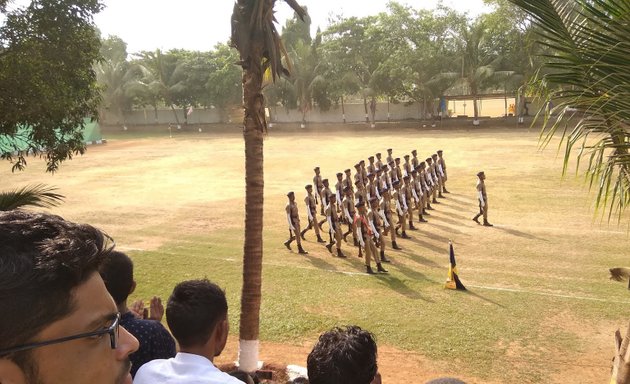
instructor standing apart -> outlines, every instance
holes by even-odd
[[[494,226],[487,221],[488,207],[488,203],[485,182],[485,172],[481,171],[477,173],[478,180],[476,186],[479,204],[479,213],[473,217],[473,221],[480,225],[478,218],[483,215],[483,226]]]

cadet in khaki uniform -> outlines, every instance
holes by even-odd
[[[351,232],[353,236],[353,242],[354,246],[358,246],[358,242],[356,232],[356,228],[354,224],[355,210],[355,206],[353,190],[347,186],[344,190],[344,197],[342,201],[342,213],[345,220],[348,225],[348,231],[342,234],[343,241],[347,241],[346,238]]]
[[[357,230],[357,234],[360,245],[360,251],[362,248],[365,252],[365,258],[366,272],[369,274],[375,274],[371,267],[371,259],[374,259],[377,265],[377,269],[379,272],[388,273],[382,266],[376,255],[377,251],[372,239],[373,235],[369,227],[365,203],[362,199],[355,206],[357,209],[357,213],[355,217],[355,223]]]
[[[378,188],[377,183],[375,180],[375,176],[377,176],[373,173],[369,173],[368,176],[368,182],[366,186],[367,196],[368,201],[372,198],[374,197],[378,199],[380,198],[380,194],[378,192]]]
[[[366,185],[368,181],[367,171],[365,166],[365,162],[364,160],[360,160],[359,162],[361,173],[362,181],[364,185]]]
[[[305,229],[300,232],[301,238],[305,240],[304,236],[307,231],[313,228],[315,232],[317,238],[317,242],[322,243],[326,242],[321,238],[320,233],[320,228],[317,222],[316,216],[317,210],[316,200],[312,192],[312,184],[305,185],[306,195],[304,201],[306,206],[308,217],[308,225]]]
[[[424,194],[421,187],[420,178],[418,175],[418,171],[414,168],[412,171],[411,177],[410,184],[412,188],[412,194],[413,196],[415,209],[418,211],[418,222],[428,222],[423,217],[423,204]]]
[[[422,174],[424,178],[425,184],[427,189],[425,194],[426,208],[428,210],[434,210],[431,206],[431,196],[433,189],[433,182],[429,172],[429,168],[426,163],[427,162],[421,162],[420,165],[422,169]],[[424,214],[428,214],[425,211]]]
[[[396,241],[396,232],[394,229],[394,223],[392,219],[391,204],[391,197],[390,192],[388,188],[383,188],[381,192],[382,196],[381,202],[381,211],[384,215],[383,223],[385,224],[383,233],[386,237],[389,233],[392,244],[392,248],[396,250],[401,250]]]
[[[411,175],[407,175],[403,177],[404,185],[401,189],[401,193],[404,193],[405,200],[405,204],[407,207],[407,217],[409,221],[409,226],[407,227],[411,230],[416,230],[416,229],[413,223],[413,198],[414,188],[411,182]]]
[[[367,193],[367,191],[362,181],[358,180],[355,184],[355,192],[354,190],[355,197],[355,204],[360,200],[364,201],[364,202],[368,200]]]
[[[404,177],[405,176],[410,176],[412,167],[411,168],[410,157],[407,153],[405,156],[404,154],[404,161],[405,159],[402,169],[403,167],[403,179]]]
[[[320,192],[322,207],[326,208],[329,204],[330,196],[334,196],[329,186],[329,182],[328,179],[323,179],[322,182],[322,188]],[[327,219],[325,218],[319,222],[320,228]],[[325,212],[323,212],[323,215],[326,216]]]
[[[375,174],[376,167],[375,166],[374,160],[374,156],[369,156],[368,159],[369,164],[367,165],[367,169],[366,169],[369,176],[370,173]]]
[[[443,198],[442,192],[443,186],[443,174],[440,163],[439,164],[438,155],[434,154],[430,157],[432,157],[434,167],[436,176],[437,176],[438,182],[438,196],[439,198]]]
[[[321,205],[321,213],[323,216],[324,210],[324,206],[323,202],[321,198],[321,189],[323,188],[322,179],[319,166],[318,166],[314,168],[314,170],[313,185],[315,189],[315,193],[316,205],[318,201],[319,198],[319,202]]]
[[[373,198],[370,201],[370,208],[367,214],[368,223],[372,232],[374,236],[373,240],[374,240],[375,245],[380,251],[380,261],[388,263],[390,262],[385,255],[385,250],[386,242],[383,236],[383,229],[384,225],[383,220],[383,216],[380,211],[380,204],[379,199]]]
[[[443,151],[438,149],[437,153],[439,160],[438,158],[438,162],[440,165],[442,170],[443,176],[443,193],[451,193],[446,189],[445,184],[447,180],[448,180],[446,168],[445,161],[443,157]]]
[[[427,167],[426,168],[426,172],[429,177],[431,181],[431,185],[432,203],[439,204],[437,200],[438,184],[437,176],[435,175],[435,171],[433,162],[431,157],[427,157],[429,158],[426,158]]]
[[[349,187],[352,191],[353,187],[353,182],[351,174],[351,169],[347,169],[344,171],[345,175],[343,182],[343,189],[345,190],[346,187]]]
[[[400,163],[401,162],[400,158],[396,158],[395,161],[396,178],[401,184],[403,181],[403,175]]]
[[[332,255],[332,246],[336,244],[337,252],[337,256],[341,258],[346,258],[341,249],[341,224],[338,217],[336,203],[336,199],[333,194],[329,194],[327,200],[328,200],[328,204],[325,211],[329,226],[330,239],[330,243],[325,246]],[[332,240],[334,235],[335,241]]]
[[[394,189],[393,184],[394,181],[399,180],[397,176],[397,173],[394,160],[388,164],[388,179],[390,192]]]
[[[412,157],[411,162],[412,166],[412,170],[416,168],[419,164],[419,160],[417,157],[417,150],[415,149],[411,151]]]
[[[343,190],[343,173],[337,173],[336,175],[337,179],[337,183],[335,185],[335,196],[337,205],[337,209],[340,210],[342,201],[344,195]]]
[[[405,202],[404,193],[401,189],[400,181],[397,180],[393,182],[394,189],[393,191],[392,198],[395,203],[395,208],[398,218],[398,223],[395,228],[395,232],[399,230],[397,229],[401,229],[401,238],[407,239],[411,238],[406,234],[406,220],[405,222],[407,208]]]
[[[388,155],[387,154],[386,160],[387,164],[392,164],[390,163],[394,162],[394,157],[392,155],[393,150],[390,147],[387,151]]]
[[[477,224],[480,224],[478,220],[479,216],[483,216],[483,226],[494,226],[487,221],[488,209],[488,202],[485,184],[486,177],[484,172],[480,171],[477,175],[478,179],[476,186],[477,194],[479,205],[480,212],[473,217],[473,221],[477,222]]]
[[[286,194],[289,200],[286,206],[285,210],[289,227],[289,234],[290,236],[288,240],[283,243],[290,251],[291,249],[290,245],[293,240],[297,241],[298,249],[300,254],[305,254],[309,253],[302,248],[300,236],[300,223],[297,205],[295,202],[295,196],[293,190]]]
[[[375,165],[377,170],[382,168],[384,164],[381,158],[382,156],[380,152],[375,154],[376,158]]]
[[[356,185],[356,182],[359,181],[363,182],[363,178],[361,168],[360,163],[356,163],[354,166],[355,170],[355,173],[353,179],[353,184]]]

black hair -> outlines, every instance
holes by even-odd
[[[167,323],[173,335],[182,348],[204,345],[209,339],[216,326],[227,314],[228,307],[224,291],[215,284],[205,279],[185,281],[177,284],[168,300],[166,311]]]
[[[49,325],[75,311],[74,290],[93,275],[110,251],[106,235],[92,226],[69,222],[58,216],[49,214],[15,210],[0,213],[0,306],[2,314],[0,318],[0,350],[25,344]],[[36,373],[36,366],[32,360],[30,351],[23,351],[0,357],[5,357],[15,362],[28,376]]]
[[[116,251],[112,251],[109,256],[99,268],[99,272],[103,280],[108,291],[116,303],[118,305],[126,301],[131,291],[133,284],[133,262],[126,254]]]
[[[308,356],[307,361],[308,376],[310,384],[370,384],[377,372],[377,347],[373,335],[357,326],[347,326],[343,328],[336,327],[320,336],[318,342]]]

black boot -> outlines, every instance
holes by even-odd
[[[484,226],[492,227],[494,225],[490,223],[486,220],[484,220],[483,225]]]
[[[396,241],[392,241],[392,248],[395,250],[402,250],[402,248],[401,248],[397,245]]]
[[[321,237],[320,235],[317,235],[317,242],[320,243],[325,243],[325,242]]]
[[[371,266],[367,265],[366,266],[366,273],[369,274],[374,274],[376,273],[372,270]]]
[[[377,271],[383,273],[388,273],[388,271],[383,268],[381,263],[377,263]]]
[[[419,222],[426,222],[428,221],[424,219],[422,215],[423,214],[419,214]]]
[[[390,260],[386,258],[385,253],[384,255],[384,250],[381,250],[380,253],[380,257],[381,261],[386,263],[390,263]]]
[[[443,193],[450,193],[444,186],[443,191]]]
[[[434,210],[434,208],[432,208],[430,204],[427,204],[427,208],[425,209],[430,210]]]
[[[435,197],[432,201],[432,203],[436,204],[440,204],[440,201],[439,203]]]
[[[440,194],[439,192],[438,197],[439,198],[444,198],[444,197],[441,192]]]
[[[346,258],[345,254],[342,252],[341,248],[337,248],[337,256],[340,258]]]
[[[334,244],[335,243],[330,243],[326,245],[326,247],[330,254],[331,253],[332,255],[332,247]]]
[[[412,221],[410,219],[409,223],[409,227],[407,227],[411,230],[416,230],[415,226],[414,226]]]
[[[402,231],[402,233],[401,238],[405,239],[409,239],[412,238],[408,236],[405,231]]]
[[[283,243],[287,248],[287,249],[292,250],[290,246],[291,242],[295,239],[292,235],[292,237]]]
[[[474,221],[478,224],[482,224],[478,221],[478,219],[480,215],[478,215],[480,214],[476,215],[471,219]]]
[[[309,229],[305,229],[300,232],[300,236],[302,240],[305,240],[305,237],[304,236],[306,232]]]
[[[422,212],[423,215],[431,216],[430,215],[426,210],[427,209],[423,209]]]
[[[303,249],[301,245],[298,245],[298,250],[300,254],[308,254],[308,252]]]

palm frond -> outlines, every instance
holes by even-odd
[[[0,211],[7,211],[27,206],[31,206],[49,208],[57,206],[63,202],[64,196],[55,192],[57,188],[48,186],[44,184],[38,184],[36,185],[28,186],[10,191],[0,192]]]
[[[546,146],[553,137],[560,137],[559,149],[564,149],[564,163],[563,174],[567,172],[570,161],[577,150],[577,168],[584,163],[586,179],[590,187],[596,191],[595,206],[603,214],[607,211],[609,221],[616,213],[618,221],[630,203],[630,128],[630,62],[626,59],[630,48],[629,2],[623,1],[597,0],[509,0],[529,13],[536,25],[540,44],[550,49],[552,53],[545,55],[547,73],[538,78],[538,95],[546,101],[551,101],[556,105],[551,110],[544,113],[543,129],[541,133],[541,145]],[[584,156],[588,162],[582,162]]]

